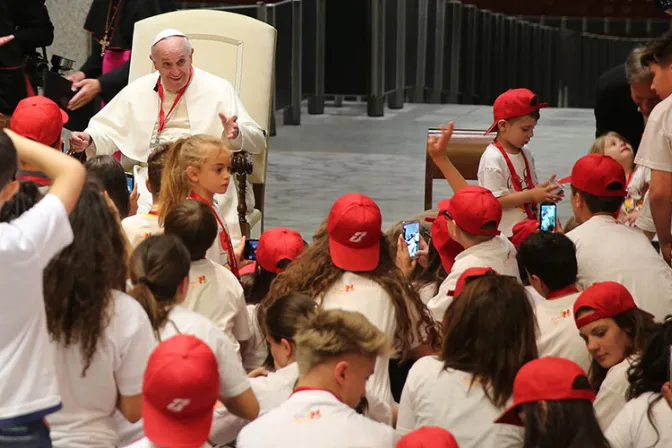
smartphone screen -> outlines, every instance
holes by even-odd
[[[546,231],[550,232],[554,231],[556,227],[557,217],[557,204],[541,204],[540,209],[540,224],[539,229],[542,231]]]
[[[126,174],[127,188],[129,193],[131,193],[133,191],[134,185],[134,175],[131,173],[124,173]]]
[[[415,258],[419,249],[420,241],[420,223],[417,221],[403,223],[403,229],[404,239],[407,245],[410,257]]]
[[[248,239],[250,240],[246,240],[244,251],[244,259],[249,260],[256,260],[256,252],[258,245],[258,240],[254,239]]]

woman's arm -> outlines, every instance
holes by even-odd
[[[233,397],[223,398],[220,399],[229,412],[236,416],[250,420],[254,420],[258,416],[260,408],[256,396],[250,387],[241,394]]]
[[[138,421],[142,418],[142,405],[143,401],[142,394],[138,394],[133,396],[127,396],[119,395],[118,400],[117,407],[119,410],[130,423],[134,423]]]

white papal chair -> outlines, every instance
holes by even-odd
[[[246,178],[253,186],[255,201],[255,211],[247,214],[246,219],[252,232],[252,237],[258,237],[263,227],[263,213],[268,151],[268,138],[272,109],[273,79],[274,72],[277,31],[271,26],[258,20],[242,15],[229,12],[197,9],[172,12],[152,17],[136,22],[134,31],[133,48],[140,49],[150,48],[155,35],[164,29],[175,28],[185,33],[189,38],[194,49],[194,66],[226,79],[234,86],[250,116],[267,132],[267,150],[262,154],[252,156],[254,167],[252,174]],[[131,60],[129,82],[153,72],[154,68],[146,51],[139,50],[132,53]]]

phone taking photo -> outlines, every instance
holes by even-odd
[[[127,187],[129,193],[131,193],[133,191],[134,187],[134,175],[135,174],[126,172],[125,175],[126,175]]]
[[[539,229],[542,231],[552,232],[555,230],[557,221],[557,204],[553,203],[542,203],[540,206],[540,214]]]
[[[415,258],[419,249],[421,236],[420,231],[420,221],[411,221],[409,222],[403,222],[402,225],[404,239],[406,243],[410,257]]]
[[[247,260],[251,260],[256,261],[256,253],[258,245],[258,240],[256,239],[249,239],[245,241],[244,254],[244,259]]]

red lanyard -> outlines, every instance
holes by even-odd
[[[495,140],[493,143],[499,150],[504,158],[511,175],[512,186],[516,192],[521,192],[523,189],[520,179],[511,161],[509,156],[501,143]],[[528,188],[534,188],[531,173],[531,168],[523,150],[521,148],[521,154],[523,158],[525,166],[525,178]],[[537,219],[536,209],[538,205],[534,202],[523,204],[524,209],[529,219]]]
[[[630,174],[628,176],[626,184],[626,190],[627,190],[631,181],[635,171],[637,169],[636,167],[632,169]]]
[[[155,216],[159,216],[159,211],[154,209],[150,209],[147,213],[150,215]]]
[[[20,181],[29,181],[33,182],[38,185],[43,186],[47,186],[51,185],[51,180],[42,177],[30,175],[19,175],[21,176],[17,176],[17,180]]]
[[[549,293],[545,299],[550,300],[562,297],[579,292],[576,286],[575,285],[571,285],[571,286],[566,287]]]
[[[158,87],[158,93],[160,100],[159,123],[158,129],[157,133],[161,133],[165,126],[166,118],[170,116],[178,103],[184,94],[185,90],[189,85],[191,78],[193,74],[193,66],[190,71],[189,78],[187,83],[178,93],[169,110],[168,114],[166,115],[163,108],[164,96],[164,89],[161,82],[161,77],[159,76],[157,87]]]
[[[217,211],[213,207],[211,203],[199,195],[191,191],[189,198],[201,201],[209,207],[213,213],[219,225],[222,229],[219,236],[221,248],[227,252],[229,264],[232,272],[238,279],[239,273],[235,253],[229,236],[225,226],[221,220]]]

